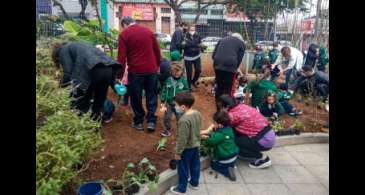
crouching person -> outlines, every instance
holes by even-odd
[[[179,93],[174,98],[176,103],[175,110],[182,115],[179,120],[177,125],[176,146],[175,160],[177,161],[178,185],[170,188],[170,191],[175,194],[185,194],[188,183],[189,174],[190,176],[189,187],[196,190],[199,184],[200,170],[200,157],[199,153],[200,141],[200,131],[202,122],[202,118],[201,113],[191,108],[194,103],[194,97],[189,93]]]
[[[214,124],[214,128],[210,128],[201,132],[202,139],[205,139],[205,144],[209,147],[213,147],[213,158],[211,162],[211,168],[227,177],[232,181],[236,181],[236,177],[234,171],[235,164],[239,150],[239,149],[235,143],[235,137],[233,129],[230,126],[230,119],[228,113],[224,111],[219,111],[213,115]]]

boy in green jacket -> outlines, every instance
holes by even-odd
[[[188,90],[188,83],[185,77],[182,76],[183,72],[183,68],[180,62],[172,62],[170,70],[171,72],[171,76],[166,80],[165,84],[162,88],[161,97],[160,96],[161,104],[161,111],[164,112],[164,117],[163,121],[165,128],[165,130],[160,134],[163,136],[170,136],[172,133],[171,121],[173,112],[175,115],[177,120],[177,122],[180,117],[180,115],[176,112],[174,102],[174,97],[178,94],[180,93]]]
[[[212,169],[222,174],[227,177],[232,181],[236,181],[236,177],[234,172],[234,168],[237,157],[239,150],[235,142],[235,137],[233,129],[230,126],[230,119],[228,113],[224,111],[219,111],[214,114],[213,119],[215,121],[214,128],[212,124],[212,126],[206,130],[201,131],[202,138],[206,140],[203,142],[209,147],[213,147],[213,157],[211,163]],[[216,129],[213,131],[211,130]]]
[[[178,184],[177,186],[172,186],[170,189],[171,192],[175,194],[185,194],[188,183],[189,174],[190,176],[189,187],[196,190],[199,184],[200,170],[200,157],[199,153],[200,141],[200,131],[202,122],[202,118],[201,113],[191,108],[194,103],[194,97],[189,93],[183,93],[178,94],[174,99],[176,103],[175,108],[176,112],[182,115],[178,121],[176,139],[176,148],[175,159],[177,162]]]

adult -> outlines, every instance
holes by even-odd
[[[272,68],[274,69],[278,67],[281,71],[281,73],[284,73],[285,75],[286,84],[290,84],[296,77],[297,79],[298,74],[301,70],[301,68],[303,64],[303,56],[302,52],[295,48],[291,47],[284,47],[281,49],[281,53],[274,64],[272,64]]]
[[[121,25],[123,29],[119,36],[118,57],[118,61],[122,64],[124,72],[126,62],[128,62],[128,81],[131,91],[131,104],[134,114],[132,127],[140,131],[144,130],[143,124],[145,115],[145,111],[142,105],[142,91],[144,88],[146,96],[147,116],[146,115],[147,123],[147,129],[151,132],[155,131],[156,123],[156,115],[155,115],[157,104],[158,72],[161,60],[161,57],[159,45],[152,31],[147,28],[135,23],[135,21],[130,17],[123,17],[121,21]]]
[[[82,115],[83,114],[89,111],[91,104],[91,99],[93,99],[92,110],[92,118],[95,120],[100,120],[103,112],[103,106],[107,96],[108,87],[113,85],[117,75],[121,68],[119,63],[108,56],[99,49],[91,45],[78,42],[66,42],[64,43],[58,43],[53,46],[52,58],[57,68],[62,68],[63,72],[63,77],[61,83],[61,87],[71,86],[72,107],[78,109]],[[106,118],[102,118],[103,121]]]
[[[321,71],[315,71],[315,69],[310,66],[303,66],[302,71],[303,72],[301,76],[297,78],[293,85],[289,87],[294,91],[298,91],[302,94],[305,95],[309,95],[322,97],[327,98],[327,97],[329,93],[329,79],[328,74],[325,73]]]
[[[215,93],[216,100],[223,94],[231,94],[234,79],[241,62],[244,55],[245,49],[245,45],[243,39],[241,35],[237,33],[233,33],[232,35],[229,35],[221,39],[216,45],[212,55],[214,69],[217,86]]]
[[[224,94],[218,100],[219,108],[224,110],[228,112],[231,122],[231,124],[235,131],[235,141],[239,149],[239,157],[250,161],[249,167],[254,168],[263,168],[267,167],[271,165],[271,161],[269,156],[265,156],[260,152],[270,150],[274,146],[276,137],[274,132],[270,125],[268,120],[256,109],[247,105],[239,103],[234,97]]]
[[[184,62],[190,91],[191,91],[191,85],[192,85],[196,88],[198,87],[196,83],[198,80],[200,76],[201,70],[201,38],[196,31],[195,26],[191,25],[189,28],[188,32],[185,37],[185,41],[184,54],[183,53],[184,58]],[[192,74],[193,72],[193,64],[194,66],[194,78]]]
[[[182,54],[183,48],[183,43],[186,32],[187,34],[188,29],[188,25],[186,23],[182,22],[176,27],[176,29],[172,36],[170,47],[170,52],[172,52],[176,50],[179,51],[180,54]]]
[[[320,47],[316,44],[311,44],[308,49],[305,59],[304,64],[304,66],[312,66],[310,67],[315,68],[317,60],[319,59],[319,49]]]

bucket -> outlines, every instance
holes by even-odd
[[[91,182],[90,183],[86,183],[80,186],[78,193],[78,195],[104,195],[103,190],[104,190],[101,183]]]

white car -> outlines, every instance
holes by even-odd
[[[203,39],[202,40],[202,44],[207,47],[206,52],[212,52],[220,39],[222,38],[218,37],[207,37]]]
[[[155,33],[155,36],[157,40],[161,42],[170,44],[171,42],[171,36],[169,34],[161,33]]]

